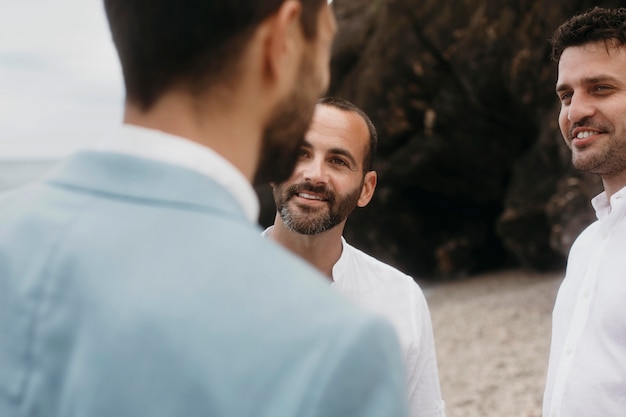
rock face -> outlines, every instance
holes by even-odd
[[[540,271],[564,267],[566,254],[578,233],[595,218],[588,200],[601,190],[601,183],[594,176],[578,173],[571,167],[569,151],[562,141],[557,124],[559,106],[554,93],[556,66],[549,58],[549,36],[570,15],[596,5],[618,7],[619,1],[570,1],[542,2],[523,0],[504,2],[485,0],[334,0],[339,29],[332,61],[332,83],[328,94],[346,98],[366,110],[379,130],[380,142],[376,168],[379,174],[379,184],[371,205],[353,212],[344,236],[356,246],[414,276],[435,279],[450,279],[505,266],[519,266]],[[262,225],[273,221],[273,205],[270,192],[262,190]]]

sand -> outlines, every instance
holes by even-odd
[[[564,272],[542,274],[519,271],[504,271],[477,276],[456,282],[432,285],[425,288],[433,322],[443,399],[446,403],[447,417],[540,417],[542,400],[549,350],[551,326],[551,314],[557,290]]]

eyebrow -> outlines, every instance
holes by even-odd
[[[617,82],[616,78],[612,76],[608,75],[599,75],[601,76],[587,77],[582,79],[582,84],[591,84],[591,85],[609,81],[612,82]],[[566,83],[564,84],[557,85],[555,92],[558,93],[571,89],[569,84]]]
[[[568,84],[560,84],[556,87],[555,91],[557,94],[566,91],[570,89],[570,88]]]

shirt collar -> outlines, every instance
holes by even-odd
[[[611,212],[613,207],[617,206],[616,201],[626,198],[626,186],[614,194],[612,195],[610,201],[607,195],[605,191],[604,191],[599,194],[590,201],[595,211],[597,219],[601,220],[607,217]]]
[[[340,257],[333,267],[332,270],[333,279],[333,283],[337,283],[339,285],[343,285],[343,280],[346,275],[345,271],[347,268],[348,261],[347,244],[343,236],[341,236],[342,250]]]
[[[346,249],[347,244],[343,236],[341,236],[342,252],[339,259],[335,264],[332,269],[332,279],[330,285],[332,286],[339,285],[343,285],[343,277],[346,275],[344,271],[346,270],[348,261],[348,255]],[[269,238],[274,227],[274,225],[271,225],[262,232],[262,237]]]
[[[187,139],[160,131],[132,125],[124,124],[106,136],[93,147],[95,151],[121,153],[181,166],[198,172],[211,178],[230,192],[240,204],[250,222],[257,222],[260,210],[258,198],[252,186],[242,173],[233,165],[223,157],[209,147],[203,146]]]

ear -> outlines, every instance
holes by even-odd
[[[375,189],[377,184],[377,173],[374,171],[370,171],[365,174],[364,182],[362,188],[360,197],[357,203],[358,207],[365,207],[371,200]]]
[[[280,82],[285,79],[293,78],[297,73],[301,59],[303,35],[300,20],[302,9],[301,1],[291,0],[285,0],[272,17],[267,20],[267,29],[263,53],[264,64],[263,68],[263,72],[267,80],[272,83]]]

